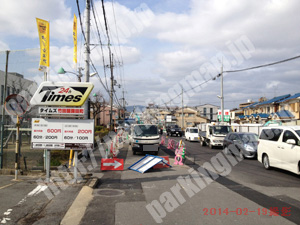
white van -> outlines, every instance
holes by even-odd
[[[152,152],[157,155],[159,150],[160,137],[158,132],[158,128],[157,125],[151,124],[133,124],[135,125],[131,125],[131,128],[129,132],[129,146],[132,150],[134,155],[138,152]]]
[[[187,127],[185,131],[185,140],[192,141],[199,141],[199,129],[196,127]]]
[[[267,127],[263,128],[260,134],[258,147],[257,154],[258,161],[262,163],[267,170],[271,167],[275,167],[290,171],[296,174],[300,175],[300,126],[279,126],[277,127]]]

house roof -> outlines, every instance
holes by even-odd
[[[257,117],[258,116],[262,118],[267,118],[271,115],[265,113],[261,113],[259,114],[253,114],[250,116]]]
[[[290,111],[286,110],[282,110],[277,112],[273,115],[276,115],[280,118],[294,118],[295,117]]]
[[[258,104],[261,102],[256,102],[254,103],[249,105],[245,107],[243,107],[243,109],[248,108],[253,108]]]
[[[290,94],[286,94],[288,95],[284,95],[272,98],[272,99],[262,102],[261,102],[258,104],[256,106],[268,104],[277,103],[280,101],[282,101],[282,100],[287,98],[291,96]]]
[[[296,93],[298,94],[294,94],[294,95],[284,99],[278,102],[279,103],[287,101],[292,99],[296,99],[296,98],[300,97],[300,93]]]

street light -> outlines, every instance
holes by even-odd
[[[78,69],[78,74],[75,73],[70,71],[65,71],[63,67],[62,67],[58,70],[58,74],[62,74],[71,73],[77,76],[78,78],[78,82],[81,82],[82,73],[81,72],[82,68],[80,66]]]

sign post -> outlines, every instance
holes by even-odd
[[[23,96],[15,94],[8,96],[5,101],[5,105],[4,105],[6,110],[9,114],[17,116],[16,131],[16,139],[15,158],[15,179],[13,180],[18,180],[18,174],[19,154],[19,140],[20,122],[19,117],[25,113],[29,105],[25,98]]]
[[[47,154],[48,160],[46,168],[47,179],[49,182],[50,176],[50,149],[68,150],[74,150],[74,180],[77,181],[78,150],[93,150],[94,144],[94,120],[56,119],[48,119],[36,118],[32,120],[32,143],[31,148],[36,149],[47,149]],[[94,86],[92,83],[86,82],[75,83],[69,82],[43,82],[39,87],[30,101],[31,105],[43,106],[39,108],[40,115],[41,114],[48,117],[52,115],[69,116],[77,117],[84,115],[86,109],[80,108],[69,108],[72,107],[78,107],[82,106],[88,97]],[[47,107],[49,106],[56,106],[54,107]]]

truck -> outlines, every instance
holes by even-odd
[[[199,131],[200,145],[203,146],[207,145],[212,149],[217,146],[222,147],[223,147],[223,142],[225,137],[228,133],[232,132],[231,126],[227,124],[207,123],[205,124],[200,124],[198,125]]]
[[[133,155],[136,155],[137,152],[152,152],[156,155],[158,154],[159,148],[160,138],[157,125],[151,124],[132,124],[129,133],[129,149],[132,149]]]

